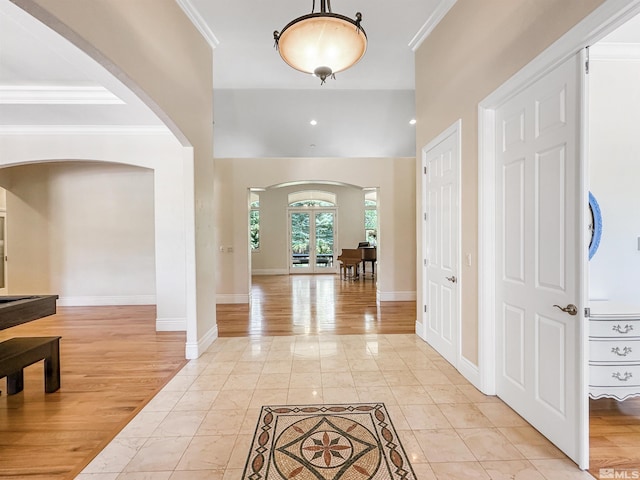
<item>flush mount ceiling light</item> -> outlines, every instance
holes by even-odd
[[[354,20],[339,14],[332,13],[330,0],[320,0],[320,12],[315,13],[315,0],[313,0],[311,13],[297,18],[287,24],[281,32],[274,31],[275,45],[284,61],[293,68],[300,71],[313,74],[321,79],[323,85],[327,78],[335,78],[335,73],[345,70],[359,61],[365,53],[367,45],[366,33],[361,26],[362,14],[358,12]]]

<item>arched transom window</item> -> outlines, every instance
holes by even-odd
[[[304,191],[294,192],[288,195],[288,202],[290,207],[332,207],[336,205],[336,194],[330,192],[314,190],[308,190]]]

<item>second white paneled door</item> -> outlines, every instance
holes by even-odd
[[[423,308],[423,324],[425,340],[453,365],[457,366],[460,338],[460,291],[459,258],[460,244],[459,217],[460,127],[459,121],[444,132],[423,150],[423,191],[426,195],[423,202],[424,230],[423,228],[424,254],[423,297],[425,301]]]

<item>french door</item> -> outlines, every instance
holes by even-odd
[[[303,209],[289,209],[289,272],[297,274],[302,273],[334,273],[336,269],[335,255],[336,209],[322,209],[307,208]]]

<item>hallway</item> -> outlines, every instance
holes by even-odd
[[[591,478],[587,473],[578,471],[572,462],[498,399],[481,394],[416,336],[409,334],[389,335],[286,336],[251,338],[221,338],[200,358],[189,363],[142,411],[88,467],[78,479],[140,479],[144,472],[156,479],[187,480],[212,479],[237,480],[241,478],[261,405],[367,402],[385,402],[418,479],[432,479],[507,478],[518,473],[532,479],[558,479],[563,471],[566,478]],[[98,476],[108,473],[114,477]]]
[[[62,334],[62,390],[49,396],[42,393],[42,366],[37,364],[25,370],[25,393],[10,397],[0,395],[0,474],[3,478],[70,479],[80,472],[96,453],[106,447],[77,478],[83,480],[195,479],[234,480],[240,479],[261,404],[385,402],[419,480],[470,478],[505,480],[518,473],[528,480],[590,478],[497,398],[482,395],[413,332],[416,314],[414,302],[375,303],[375,283],[370,278],[357,282],[345,282],[336,276],[275,276],[253,277],[253,305],[218,305],[219,338],[203,356],[184,365],[184,333],[154,332],[154,307],[61,307],[55,316],[3,331],[3,336]],[[603,427],[597,432],[633,432],[633,426]],[[599,447],[611,447],[613,437],[597,439]],[[606,420],[613,424],[624,421],[611,416]]]
[[[187,364],[95,460],[78,476],[78,480],[128,480],[144,478],[179,480],[237,480],[241,478],[261,405],[363,402],[385,402],[418,479],[500,479],[518,475],[537,480],[592,478],[579,470],[564,455],[497,398],[482,395],[442,358],[414,334],[415,311],[412,301],[376,307],[373,281],[343,282],[336,276],[285,276],[277,277],[254,277],[253,305],[219,305],[218,322],[221,336],[202,357]]]

